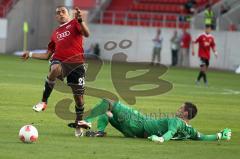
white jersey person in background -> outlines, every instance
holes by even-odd
[[[240,65],[239,65],[235,72],[236,74],[240,74]]]
[[[160,64],[161,58],[161,52],[162,48],[163,38],[161,34],[161,29],[157,29],[157,34],[155,38],[153,39],[154,45],[152,56],[152,60],[151,65],[154,65],[155,63],[155,59],[157,58],[157,62],[156,64]]]

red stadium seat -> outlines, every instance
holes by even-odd
[[[135,19],[139,18],[138,17],[137,13],[128,13],[128,18]]]
[[[160,4],[158,3],[172,4],[184,4],[188,1],[186,0],[139,0],[140,3],[157,3]]]
[[[152,25],[154,26],[152,27],[163,27],[163,23],[160,21],[154,21]]]
[[[171,28],[176,28],[177,27],[176,22],[166,22],[166,27]]]
[[[175,15],[166,15],[166,20],[171,21],[176,21],[177,20],[177,16]]]
[[[4,10],[0,9],[0,17],[3,17],[3,11]]]
[[[153,14],[153,19],[156,20],[163,20],[164,18],[164,16],[162,15],[155,14],[154,16]]]
[[[13,4],[13,0],[0,0],[0,17],[5,17],[6,15],[9,11],[9,9],[10,11],[12,7],[14,3]]]
[[[118,25],[124,25],[124,20],[115,20],[115,24]]]
[[[129,22],[128,20],[127,25],[133,26],[137,26],[138,24],[138,23],[135,19],[134,21],[132,20],[130,21]]]
[[[88,10],[89,9],[95,8],[96,4],[96,0],[73,0],[73,2],[74,6],[78,6],[79,8]]]
[[[140,14],[140,18],[143,19],[151,19],[151,14]]]
[[[179,24],[179,28],[181,28],[184,29],[182,28],[189,29],[190,27],[190,23],[188,22],[180,22]]]
[[[7,5],[13,1],[11,0],[2,0],[1,3],[1,5],[5,5],[3,6]]]
[[[150,21],[147,21],[143,20],[145,21],[140,21],[140,25],[143,26],[150,26]]]
[[[103,15],[105,17],[113,17],[113,12],[104,12]]]
[[[113,23],[112,19],[106,18],[105,18],[102,20],[103,24],[112,24]]]
[[[119,13],[115,13],[115,18],[118,19],[124,19],[126,16],[125,12],[121,12]]]
[[[147,26],[162,27],[164,24],[164,27],[168,27],[173,28],[178,27],[182,28],[186,27],[188,28],[190,27],[190,23],[186,22],[180,22],[178,25],[178,17],[183,14],[188,14],[184,8],[184,4],[189,0],[114,0],[113,2],[112,0],[107,10],[114,12],[116,13],[114,14],[108,13],[104,13],[104,17],[109,19],[103,19],[108,23],[109,23],[113,22],[109,20],[115,16],[115,23],[119,25],[143,26]],[[206,5],[208,2],[208,0],[196,0],[198,4],[202,6]],[[215,2],[220,0],[211,0]],[[121,13],[117,12],[119,11],[123,11]]]

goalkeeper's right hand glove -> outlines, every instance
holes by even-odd
[[[221,132],[216,135],[218,135],[218,139],[221,140],[230,140],[231,138],[231,129],[225,128],[225,129],[221,131]]]
[[[159,137],[155,135],[151,135],[153,136],[149,136],[148,139],[152,141],[157,142],[163,143],[164,142],[164,138],[163,137]]]

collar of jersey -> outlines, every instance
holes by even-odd
[[[209,33],[208,35],[205,31],[204,34],[206,36],[213,36]]]
[[[65,26],[67,24],[71,22],[71,20],[63,24],[59,25],[59,27]]]
[[[188,123],[184,120],[182,118],[178,118],[183,121],[186,125],[191,127],[192,126],[188,124],[190,123]]]

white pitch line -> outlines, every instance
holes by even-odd
[[[175,86],[186,87],[191,87],[191,88],[193,87],[198,89],[201,88],[199,89],[204,89],[204,92],[202,93],[207,94],[214,94],[229,95],[239,95],[240,93],[240,91],[227,88],[220,88],[208,86],[208,87],[203,86],[201,87],[202,86],[197,86],[182,84],[174,84]],[[202,94],[199,92],[192,92],[190,93],[197,94]],[[207,93],[205,89],[209,89],[209,90]]]

